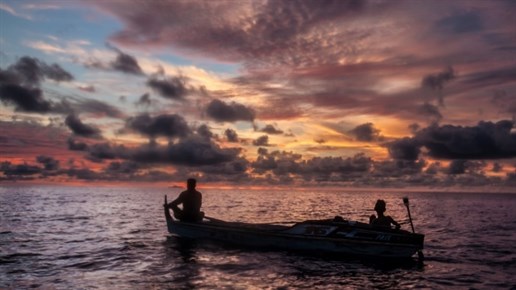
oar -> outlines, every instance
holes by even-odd
[[[408,197],[403,197],[403,202],[407,209],[408,213],[409,220],[413,233],[415,233],[415,232],[411,216],[409,205],[409,201]]]
[[[409,220],[412,230],[413,233],[415,233],[415,231],[412,220],[409,205],[409,201],[408,197],[403,197],[403,202],[407,209],[408,213]],[[418,250],[418,257],[420,262],[422,262],[424,258],[424,256],[421,250]]]

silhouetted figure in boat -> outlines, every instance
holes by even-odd
[[[391,228],[391,224],[395,226],[396,229],[400,229],[400,224],[395,221],[394,219],[389,216],[385,216],[384,213],[386,210],[386,204],[384,200],[377,200],[374,209],[377,213],[378,217],[374,215],[374,214],[370,216],[370,224],[374,226],[380,227]]]
[[[181,192],[179,196],[173,201],[168,204],[168,208],[172,209],[174,213],[174,217],[181,221],[194,222],[202,221],[205,213],[200,211],[202,203],[202,194],[196,190],[196,180],[192,178],[187,180],[187,190]],[[182,203],[182,209],[178,207]]]

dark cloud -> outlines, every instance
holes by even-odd
[[[228,142],[232,142],[233,143],[239,142],[239,140],[237,132],[234,130],[229,128],[227,129],[226,129],[224,133]]]
[[[358,154],[352,157],[347,158],[337,157],[317,157],[307,160],[302,160],[302,155],[283,151],[274,151],[269,153],[266,149],[260,148],[258,157],[255,161],[251,163],[251,167],[256,174],[265,175],[273,173],[276,177],[286,176],[303,181],[348,181],[368,173],[372,165],[372,160],[368,157],[362,154]]]
[[[273,135],[282,134],[283,134],[283,131],[277,128],[270,124],[268,124],[263,128],[259,131],[262,132]]]
[[[72,110],[83,113],[88,113],[107,116],[113,118],[124,118],[125,114],[115,107],[114,106],[104,102],[92,99],[86,100],[80,100],[77,102],[69,105],[74,109]]]
[[[453,161],[449,164],[447,173],[453,175],[469,173],[475,175],[484,175],[483,168],[484,168],[486,164],[485,163],[480,161],[462,160],[451,160]]]
[[[494,164],[493,162],[492,172],[499,173],[497,172],[502,172],[503,168],[503,165],[497,162],[495,162]]]
[[[43,74],[48,78],[55,81],[70,81],[74,79],[74,78],[70,73],[66,71],[61,67],[57,64],[54,64],[50,65],[43,65],[42,70],[43,68]]]
[[[201,166],[222,164],[236,160],[240,152],[239,148],[220,148],[217,144],[212,141],[197,135],[191,135],[176,142],[163,146],[153,143],[132,148],[121,145],[116,145],[108,143],[100,143],[89,146],[88,153],[88,159],[97,162],[102,162],[102,160],[108,160],[119,159],[136,162],[144,164],[161,164],[191,166]]]
[[[32,57],[24,56],[15,63],[8,68],[7,71],[11,72],[18,76],[19,79],[21,79],[23,84],[28,85],[34,86],[39,84],[43,79],[47,78],[56,81],[69,81],[73,80],[73,76],[57,64],[53,64],[49,65],[44,62]]]
[[[211,139],[215,137],[215,136],[211,131],[209,127],[205,124],[203,124],[199,126],[196,131],[198,135],[202,137],[207,139]]]
[[[426,102],[418,108],[418,113],[429,118],[432,123],[439,123],[443,116],[442,115],[438,107]]]
[[[104,174],[94,171],[88,168],[72,168],[62,171],[62,173],[70,177],[72,177],[76,178],[80,180],[101,180],[107,178]]]
[[[514,82],[516,78],[516,66],[507,66],[509,67],[497,68],[492,70],[482,71],[470,74],[464,77],[463,83],[477,87],[483,87],[501,85]]]
[[[182,116],[175,114],[166,114],[153,117],[148,114],[143,114],[127,119],[126,124],[127,129],[151,138],[162,137],[174,138],[179,137],[184,137],[190,134],[191,130]]]
[[[74,151],[85,151],[88,149],[88,145],[86,143],[77,141],[75,139],[71,138],[70,137],[67,141],[68,149]]]
[[[451,66],[446,68],[446,69],[439,73],[426,75],[422,80],[422,86],[436,90],[442,90],[444,86],[445,83],[455,78],[455,73],[452,67]]]
[[[16,111],[30,112],[45,113],[50,112],[52,108],[52,103],[44,99],[42,92],[39,88],[29,88],[25,87],[15,84],[0,84],[0,98],[2,102],[6,105],[14,105]]]
[[[148,93],[144,93],[135,104],[138,106],[147,106],[147,107],[151,105],[152,103],[152,99],[151,101],[150,94]]]
[[[131,74],[138,75],[142,75],[144,74],[136,59],[132,56],[117,50],[118,54],[117,57],[111,64],[112,69],[126,73]]]
[[[128,159],[130,149],[129,149],[122,145],[113,145],[109,143],[98,143],[87,147],[88,152],[87,159],[94,162],[101,162],[106,159],[110,160],[115,159]]]
[[[374,124],[370,123],[365,123],[360,125],[349,131],[350,134],[354,136],[356,140],[366,142],[380,141],[384,138],[380,135],[380,130],[376,128],[375,128]]]
[[[412,138],[404,138],[391,142],[387,145],[390,156],[395,159],[404,160],[417,160],[421,151],[420,149],[420,145],[417,141]]]
[[[147,85],[164,98],[169,99],[175,100],[179,100],[183,99],[188,94],[188,90],[186,86],[186,79],[178,77],[173,77],[165,79],[159,79],[155,77],[152,77],[147,81]]]
[[[415,136],[411,138],[405,138],[389,143],[388,147],[390,155],[395,159],[416,160],[421,152],[421,147],[425,147],[428,155],[434,158],[445,159],[488,159],[509,158],[516,157],[516,134],[511,131],[514,125],[512,121],[505,120],[495,123],[482,121],[476,126],[472,127],[452,126],[454,125],[436,126],[436,125],[417,131]]]
[[[0,171],[2,171],[4,175],[9,176],[17,176],[34,175],[39,174],[41,173],[43,169],[41,167],[33,165],[25,164],[21,164],[15,165],[10,162],[6,161],[0,163]]]
[[[243,105],[235,102],[228,104],[216,99],[209,103],[206,109],[208,116],[219,122],[226,122],[247,121],[251,122],[254,121],[255,115],[254,110]]]
[[[253,140],[252,144],[255,146],[270,146],[269,142],[268,135],[264,135],[259,137],[255,140]]]
[[[71,114],[66,117],[65,122],[65,123],[75,135],[84,137],[89,138],[101,138],[100,130],[97,128],[93,126],[85,124],[81,121],[77,115]]]
[[[221,164],[235,160],[240,151],[239,149],[231,148],[221,148],[211,141],[204,138],[200,138],[195,136],[191,136],[183,139],[176,143],[172,143],[165,147],[153,146],[143,146],[133,151],[130,158],[135,161],[147,163],[167,163],[188,166],[197,166]]]
[[[483,29],[484,27],[481,15],[477,12],[473,11],[468,11],[466,12],[456,13],[450,16],[445,17],[438,21],[436,25],[440,30],[454,34],[461,34],[466,33],[477,32]]]
[[[46,78],[58,81],[71,81],[73,76],[56,64],[49,65],[35,58],[24,56],[5,70],[0,69],[0,100],[6,105],[13,105],[16,111],[43,113],[51,112],[53,110],[53,103],[44,98],[42,90],[39,88],[40,82]]]
[[[402,160],[397,160],[373,161],[373,167],[372,176],[376,178],[391,177],[404,178],[402,177],[418,174],[422,172],[422,170],[426,164],[426,161],[422,160]]]
[[[109,163],[109,164],[105,170],[106,173],[111,174],[121,174],[128,175],[128,174],[132,175],[138,172],[138,170],[142,168],[142,165],[138,163],[130,161],[118,162],[120,161],[114,161]]]
[[[450,162],[448,169],[448,173],[451,174],[464,174],[466,170],[466,165],[467,161],[465,160],[452,160],[454,161]]]
[[[50,156],[40,155],[41,156],[37,156],[36,161],[39,163],[43,164],[45,170],[50,170],[50,171],[59,169],[59,161]]]

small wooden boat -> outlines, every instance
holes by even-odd
[[[417,251],[421,259],[424,240],[424,235],[407,231],[373,227],[369,224],[352,221],[340,220],[309,220],[297,223],[291,226],[274,224],[256,224],[224,221],[212,218],[206,218],[200,222],[184,222],[176,220],[170,215],[169,209],[165,206],[165,216],[169,233],[175,236],[187,238],[213,240],[236,245],[264,248],[271,248],[318,253],[332,253],[372,257],[393,258],[411,258]]]

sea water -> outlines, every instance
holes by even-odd
[[[203,209],[208,216],[230,221],[263,223],[296,221],[329,218],[339,215],[347,219],[367,222],[376,199],[383,198],[387,203],[387,214],[404,224],[403,229],[410,230],[402,197],[409,196],[415,230],[425,234],[425,260],[422,266],[417,263],[389,263],[367,259],[334,257],[291,252],[236,247],[217,243],[195,242],[170,237],[167,232],[162,207],[164,194],[168,194],[169,201],[178,195],[179,189],[157,188],[69,187],[10,187],[0,187],[0,289],[21,289],[32,288],[55,289],[248,289],[389,289],[421,288],[436,289],[462,288],[489,289],[511,289],[516,287],[516,195],[487,193],[413,192],[397,193],[376,191],[328,190],[225,190],[203,189]]]

